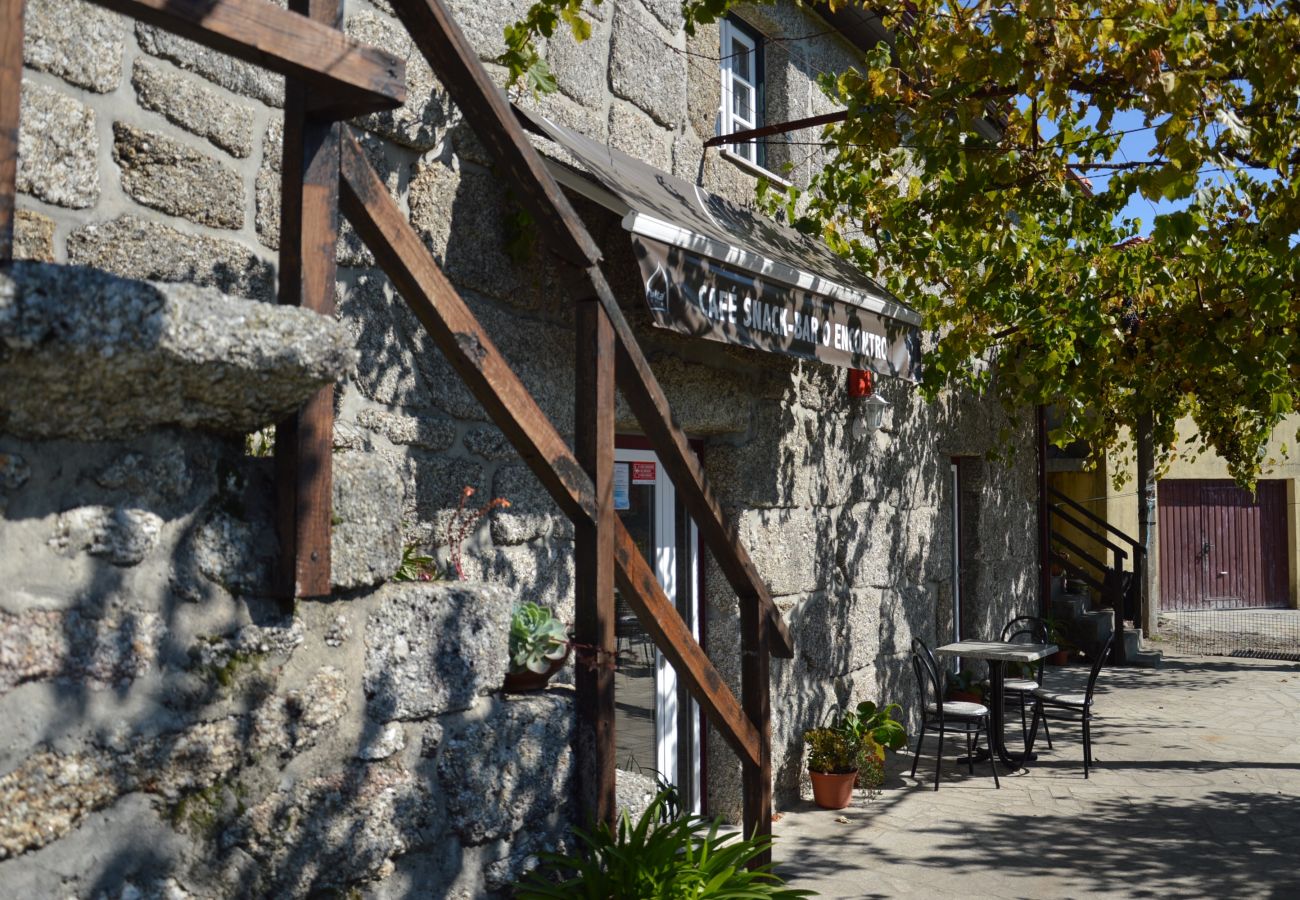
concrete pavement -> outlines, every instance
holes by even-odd
[[[1029,771],[1002,777],[1002,789],[996,791],[986,763],[972,776],[954,762],[955,741],[947,741],[940,791],[932,791],[935,740],[927,739],[916,780],[909,777],[910,753],[891,758],[889,780],[877,798],[867,801],[861,793],[843,813],[819,810],[809,802],[784,812],[774,826],[778,870],[792,886],[810,888],[829,898],[901,897],[1028,898],[1150,897],[1300,898],[1300,664],[1263,660],[1173,656],[1159,670],[1107,669],[1098,681],[1093,743],[1097,764],[1088,780],[1083,779],[1081,737],[1077,723],[1053,722],[1054,751],[1045,751]],[[1049,685],[1083,684],[1086,668],[1048,671]]]

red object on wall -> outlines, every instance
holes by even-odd
[[[856,399],[870,397],[874,391],[872,372],[868,370],[850,369],[848,373],[848,397]]]

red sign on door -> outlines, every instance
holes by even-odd
[[[656,480],[656,463],[653,461],[633,461],[631,464],[631,478],[633,484],[654,484]]]

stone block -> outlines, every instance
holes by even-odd
[[[99,151],[95,114],[91,108],[60,91],[24,79],[22,83],[16,189],[52,204],[74,209],[91,207],[98,201],[100,190],[97,159]]]
[[[210,581],[223,587],[235,596],[268,595],[273,587],[273,576],[278,544],[275,532],[266,521],[251,521],[244,517],[235,517],[220,508],[212,512],[195,533],[190,548],[192,558],[199,572]]]
[[[541,267],[520,265],[530,253],[538,253],[536,226],[526,225],[521,208],[508,201],[505,182],[486,171],[465,167],[458,171],[436,160],[418,164],[411,181],[409,199],[411,221],[453,284],[520,305],[539,306],[543,285]]]
[[[372,12],[362,11],[349,17],[346,28],[349,35],[364,43],[381,48],[405,60],[406,72],[407,102],[397,109],[371,114],[355,121],[358,126],[386,137],[395,142],[421,152],[433,149],[439,141],[438,130],[450,117],[450,103],[420,50],[412,43],[406,29]]]
[[[358,883],[375,882],[392,870],[391,860],[404,854],[419,838],[429,816],[427,791],[413,774],[400,768],[363,763],[288,784],[251,807],[232,832],[258,863],[250,881],[240,888],[254,896],[299,897],[328,892],[344,895]]]
[[[745,510],[739,516],[738,530],[760,574],[768,584],[772,595],[802,594],[824,589],[831,584],[835,546],[835,538],[828,519],[818,509],[796,508]]]
[[[796,635],[796,652],[798,660],[817,678],[838,678],[867,667],[873,663],[877,649],[880,626],[880,591],[871,589],[848,591],[821,591],[800,600],[786,616],[792,634]]]
[[[357,413],[357,424],[383,436],[393,444],[416,447],[429,450],[445,450],[455,442],[457,427],[453,420],[436,418],[425,415],[406,415],[400,412],[373,408],[366,408]]]
[[[127,26],[124,17],[80,0],[27,0],[24,19],[24,63],[31,68],[58,76],[72,84],[97,93],[107,93],[117,88],[122,76],[122,61]]]
[[[632,105],[615,102],[610,105],[610,146],[629,154],[654,167],[664,171],[672,171],[673,131],[656,124],[650,117]]]
[[[485,3],[480,0],[450,0],[446,5],[478,54],[481,60],[489,62],[497,60],[506,50],[503,28],[524,18],[532,4],[532,0],[499,0],[499,2]],[[538,48],[539,52],[545,52],[544,40]]]
[[[55,258],[54,235],[55,223],[51,218],[41,213],[29,210],[20,209],[16,211],[14,233],[13,258],[39,262],[53,262]]]
[[[183,69],[194,72],[225,89],[260,101],[275,107],[282,107],[284,100],[284,81],[283,77],[143,22],[136,22],[136,35],[141,48],[147,53],[170,61]]]
[[[146,510],[97,506],[86,506],[63,512],[57,519],[54,535],[48,540],[51,548],[64,555],[86,552],[93,556],[102,557],[117,566],[132,566],[141,562],[158,544],[163,523],[160,517]]]
[[[684,120],[687,86],[687,68],[685,54],[679,53],[654,20],[639,8],[630,4],[620,4],[615,8],[612,20],[612,37],[610,84],[614,94],[635,104],[662,125],[675,128]]]
[[[130,281],[88,268],[17,262],[0,276],[0,380],[9,387],[0,398],[0,428],[20,437],[92,440],[124,435],[168,424],[244,435],[282,417],[324,385],[334,382],[353,364],[354,354],[345,328],[309,310],[231,298],[209,288]]]
[[[462,438],[462,443],[467,451],[488,460],[509,460],[518,458],[518,453],[510,442],[500,430],[492,426],[472,428],[466,431]]]
[[[492,540],[499,545],[517,544],[554,535],[571,540],[573,536],[572,523],[560,510],[549,494],[524,463],[513,463],[498,467],[493,477],[492,498],[505,498],[510,503],[509,507],[496,510],[491,517]]]
[[[114,608],[102,616],[91,616],[80,610],[57,610],[31,609],[16,615],[0,612],[0,695],[23,683],[56,679],[98,690],[120,686],[142,675],[154,665],[165,629],[163,621],[155,614]]]
[[[255,180],[255,225],[259,240],[268,248],[278,249],[280,244],[283,134],[283,117],[275,116],[268,125],[264,136],[262,161]],[[360,144],[366,152],[368,160],[384,182],[393,198],[398,198],[401,167],[392,163],[386,151],[386,142],[366,132],[355,132]],[[374,265],[374,258],[346,217],[340,216],[339,240],[336,249],[337,262],[339,266],[365,267]]]
[[[523,831],[537,833],[547,828],[560,836],[572,812],[567,808],[573,770],[571,747],[576,726],[573,699],[555,690],[542,693],[495,700],[482,716],[468,716],[445,726],[438,748],[437,773],[445,799],[449,824],[467,845],[478,845]],[[494,798],[490,805],[482,801],[487,797]]]
[[[129,215],[125,215],[107,222],[88,224],[69,235],[67,246],[69,262],[103,269],[125,278],[166,282],[187,282],[216,288],[226,293],[258,300],[274,300],[276,293],[275,266],[263,260],[245,246],[235,241],[182,232],[164,223]]]
[[[641,5],[653,14],[660,23],[672,33],[676,33],[684,28],[684,19],[682,13],[682,4],[677,0],[641,0]]]
[[[547,44],[547,61],[560,92],[585,106],[595,109],[603,108],[608,87],[608,77],[610,30],[607,24],[594,23],[590,38],[581,42],[576,41],[566,24],[561,23]]]
[[[244,222],[244,196],[242,179],[236,171],[212,158],[159,134],[141,130],[120,122],[115,122],[113,156],[119,167],[123,190],[143,205],[202,224],[220,228],[240,229]]]
[[[378,721],[419,718],[469,708],[477,697],[499,688],[508,663],[508,631],[515,596],[500,585],[435,582],[390,584],[381,589],[376,608],[367,619],[364,685],[370,717]]]
[[[171,122],[239,158],[248,157],[253,149],[254,108],[248,105],[232,103],[224,96],[194,79],[143,56],[135,60],[132,72],[132,81],[141,107],[158,113]]]
[[[335,589],[350,589],[378,584],[391,577],[401,564],[403,549],[401,527],[403,504],[403,485],[400,475],[384,456],[378,454],[345,452],[333,454],[333,513],[331,527],[331,579]]]
[[[540,540],[527,543],[497,548],[484,556],[472,555],[466,561],[467,570],[475,574],[471,576],[511,585],[521,601],[528,600],[551,609],[560,620],[571,624],[574,619],[574,593],[575,572],[573,542],[561,540]]]

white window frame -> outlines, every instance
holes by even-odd
[[[729,18],[721,21],[721,35],[720,48],[721,104],[719,120],[720,135],[756,128],[762,125],[762,110],[757,107],[763,90],[759,56],[761,44]],[[754,139],[741,144],[730,144],[725,147],[733,155],[754,167],[762,168],[758,144]],[[749,119],[737,114],[735,110],[735,88],[738,83],[748,89],[752,102]],[[737,73],[733,64],[741,47],[749,51],[751,78],[746,78]]]
[[[616,463],[651,462],[655,463],[655,560],[649,561],[665,593],[676,606],[679,590],[690,591],[691,601],[686,623],[696,641],[700,639],[700,600],[696,587],[699,583],[698,558],[692,553],[689,571],[690,585],[678,586],[678,535],[675,515],[676,497],[675,488],[658,455],[652,450],[618,447],[615,452]],[[692,813],[702,813],[701,752],[702,742],[700,709],[695,699],[690,700],[692,763],[690,772],[680,773],[678,763],[678,725],[679,682],[676,672],[661,651],[655,650],[656,685],[656,769],[664,779],[680,788],[688,786]],[[698,546],[698,530],[692,521],[688,538],[692,546]]]

